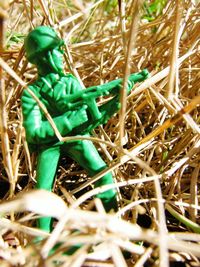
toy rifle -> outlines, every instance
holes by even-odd
[[[93,120],[97,120],[101,118],[102,116],[101,112],[100,112],[96,102],[96,99],[101,96],[112,95],[119,95],[120,90],[122,87],[122,79],[118,79],[104,84],[103,85],[93,86],[86,89],[78,92],[71,95],[67,96],[67,99],[66,108],[70,110],[76,109],[85,104],[88,108],[88,110]],[[128,93],[129,93],[135,83],[143,81],[149,77],[149,73],[147,69],[145,69],[140,72],[132,74],[128,77],[127,92]]]
[[[98,126],[107,122],[113,114],[117,112],[120,107],[119,98],[120,89],[122,88],[122,83],[123,79],[118,79],[113,81],[112,81],[102,85],[94,86],[88,88],[68,96],[67,99],[66,108],[70,110],[78,108],[83,105],[87,105],[88,111],[90,117],[87,122],[78,127],[73,130],[72,134],[82,134],[87,133],[94,129]],[[135,83],[143,81],[149,77],[149,73],[147,69],[145,69],[140,72],[132,74],[128,77],[127,88],[127,95],[131,90]],[[96,99],[101,96],[105,96],[108,95],[113,95],[114,97],[106,103],[100,106],[97,105]]]

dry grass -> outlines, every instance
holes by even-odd
[[[200,53],[199,18],[200,6],[199,1],[168,1],[164,9],[150,21],[144,19],[145,9],[138,9],[142,1],[118,1],[122,5],[111,6],[115,1],[96,1],[10,0],[10,5],[5,1],[0,1],[0,40],[1,118],[1,130],[0,195],[2,202],[0,206],[0,258],[1,266],[117,266],[170,266],[169,262],[181,262],[187,266],[200,266],[200,258],[199,175],[200,171],[199,162],[200,141],[199,114]],[[66,41],[66,51],[65,55],[66,71],[72,72],[85,87],[104,83],[119,77],[124,77],[125,83],[128,74],[146,68],[151,72],[151,77],[141,84],[137,84],[128,97],[121,95],[122,110],[105,125],[96,129],[92,138],[109,167],[97,176],[89,180],[83,170],[69,159],[62,159],[54,189],[55,194],[31,191],[35,184],[35,155],[30,155],[23,130],[20,97],[23,89],[28,83],[36,78],[36,69],[28,64],[24,56],[23,41],[25,35],[34,27],[43,23],[55,27]],[[110,170],[115,174],[120,210],[115,214],[106,214],[99,200],[90,200],[97,192],[105,190],[111,186],[92,189],[92,183]],[[39,215],[50,215],[59,220],[50,236],[34,227],[35,218]],[[67,247],[79,243],[84,244],[72,257],[62,253]],[[62,241],[62,246],[50,256],[49,252],[57,241]],[[45,237],[43,242],[34,245],[33,238],[38,235]],[[59,140],[67,140],[75,137],[62,137],[53,124]],[[125,258],[122,251],[130,251],[130,256]],[[94,204],[99,212],[90,212]],[[51,120],[47,111],[47,118]]]

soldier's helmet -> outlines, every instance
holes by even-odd
[[[41,56],[47,51],[53,49],[53,48],[62,46],[64,43],[64,41],[58,37],[57,33],[51,27],[45,26],[39,26],[30,32],[25,39],[25,40],[24,44],[27,58],[29,62],[34,63]]]

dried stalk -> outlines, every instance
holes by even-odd
[[[123,81],[123,85],[122,89],[120,93],[120,100],[121,106],[120,110],[119,123],[119,143],[122,147],[123,146],[124,132],[125,116],[126,112],[126,107],[127,99],[126,101],[127,93],[127,89],[128,77],[130,73],[130,64],[132,51],[135,45],[135,40],[136,40],[138,24],[139,16],[139,10],[141,3],[141,1],[139,0],[137,1],[135,1],[133,5],[133,9],[134,11],[132,21],[128,46],[125,62],[125,71]]]

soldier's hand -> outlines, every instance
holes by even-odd
[[[85,105],[78,110],[71,111],[69,116],[68,119],[71,124],[72,129],[82,124],[88,120],[88,118],[86,110],[87,106]]]

